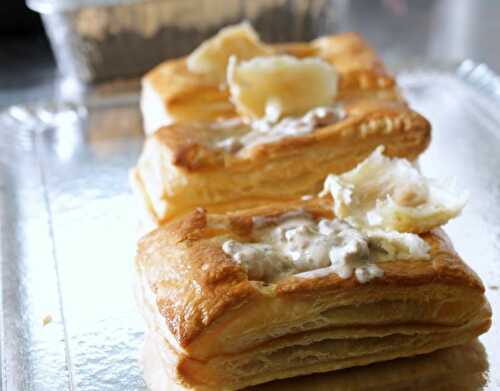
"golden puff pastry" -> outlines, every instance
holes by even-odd
[[[146,380],[153,389],[234,390],[278,379],[363,365],[431,352],[439,349],[466,343],[488,330],[491,320],[491,311],[480,280],[455,252],[443,231],[439,229],[413,236],[423,243],[425,254],[414,251],[414,257],[394,253],[394,259],[378,258],[384,251],[368,242],[362,247],[363,236],[333,217],[331,200],[324,198],[259,208],[217,216],[199,209],[150,233],[140,241],[136,260],[137,298],[150,332],[148,347],[143,356]],[[328,245],[330,259],[340,258],[354,266],[355,272],[346,274],[343,268],[334,269],[316,261],[324,259],[323,242],[333,239]],[[286,262],[275,255],[278,250],[289,255]],[[288,244],[279,248],[283,240]]]
[[[200,206],[219,213],[231,210],[252,207],[276,201],[292,200],[302,196],[319,192],[327,175],[341,173],[350,169],[363,160],[379,145],[384,145],[386,155],[414,160],[426,149],[430,141],[430,124],[425,118],[411,110],[404,103],[379,99],[346,102],[340,110],[320,108],[311,111],[303,117],[296,119],[286,118],[269,130],[263,131],[238,119],[205,123],[177,123],[161,129],[147,139],[137,165],[132,174],[133,186],[146,211],[153,227]]]
[[[208,64],[206,57],[200,62],[200,50],[207,46],[206,42],[188,58],[169,60],[157,66],[143,77],[142,84],[141,109],[143,114],[145,132],[150,135],[162,126],[172,123],[190,121],[210,121],[222,118],[232,118],[238,115],[230,99],[230,94],[226,84],[221,79],[221,67],[226,65],[229,56],[233,55],[239,59],[247,59],[253,56],[286,55],[300,59],[309,58],[318,58],[334,66],[338,74],[338,93],[336,100],[340,102],[362,99],[381,99],[393,101],[402,101],[394,79],[385,69],[381,61],[359,34],[347,33],[317,39],[308,43],[295,43],[275,45],[266,45],[259,42],[255,32],[249,31],[249,26],[245,24],[241,27],[235,26],[222,30],[214,39],[221,35],[224,39],[216,44],[209,53],[212,57],[216,57],[213,64]],[[205,70],[214,69],[213,74],[201,72]],[[227,37],[232,30],[234,37]],[[197,67],[193,65],[195,59],[198,63]],[[222,48],[225,43],[227,48]]]

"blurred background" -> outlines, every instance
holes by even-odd
[[[21,102],[41,100],[59,93],[61,78],[70,79],[85,86],[111,80],[136,78],[164,58],[185,54],[222,25],[238,21],[243,17],[251,20],[267,41],[310,39],[321,34],[340,31],[360,31],[382,55],[386,63],[395,70],[431,62],[435,65],[456,63],[467,58],[486,63],[494,70],[500,71],[500,54],[498,39],[500,35],[500,0],[257,0],[247,1],[225,0],[157,0],[141,1],[119,0],[28,0],[28,5],[22,0],[3,0],[2,5],[3,18],[0,27],[0,106]],[[292,29],[285,28],[291,9],[302,18],[296,20]]]

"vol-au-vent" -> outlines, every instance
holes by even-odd
[[[379,145],[384,145],[388,156],[415,160],[426,148],[430,140],[430,126],[426,120],[403,104],[379,100],[371,101],[362,100],[343,105],[342,109],[326,109],[322,112],[327,115],[321,119],[318,111],[300,118],[286,118],[273,124],[264,123],[260,120],[252,126],[238,121],[226,126],[225,121],[211,124],[199,123],[179,123],[162,128],[146,140],[143,150],[132,176],[136,193],[145,206],[153,225],[167,221],[199,206],[215,212],[223,212],[234,207],[235,203],[243,207],[252,207],[277,201],[297,199],[307,194],[315,194],[321,190],[324,178],[330,174],[339,174],[351,169],[365,158]],[[298,122],[301,127],[294,127]]]
[[[158,117],[161,110],[172,120],[171,124],[158,129],[146,140],[142,154],[132,176],[135,190],[153,227],[177,217],[197,207],[205,207],[209,212],[221,213],[237,208],[249,208],[284,200],[292,200],[320,191],[325,177],[330,174],[339,174],[351,169],[365,158],[379,145],[383,145],[388,156],[415,160],[426,148],[430,139],[430,126],[427,120],[409,108],[399,95],[393,80],[372,51],[358,35],[350,34],[323,38],[307,43],[274,46],[263,43],[247,23],[227,28],[199,47],[187,59],[173,60],[161,65],[144,78],[144,96],[155,96],[162,106],[145,102],[144,120]],[[216,107],[222,111],[212,116],[203,110]],[[177,112],[196,114],[175,119]]]
[[[387,256],[389,247],[373,247],[359,231],[335,218],[331,201],[318,198],[300,203],[236,212],[229,215],[214,215],[198,210],[153,231],[141,240],[136,261],[137,293],[141,310],[155,339],[158,354],[153,356],[146,350],[143,357],[145,367],[153,365],[175,390],[235,390],[276,379],[327,371],[425,353],[471,341],[490,327],[491,314],[481,282],[456,254],[442,230],[436,229],[419,235],[409,234],[421,243],[403,258],[397,243],[394,259],[370,258],[371,250]],[[146,381],[155,391],[155,377],[146,370]],[[338,268],[337,259],[345,260],[344,266],[357,266],[354,270]]]

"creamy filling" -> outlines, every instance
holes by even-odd
[[[310,216],[300,211],[292,211],[278,218],[254,218],[253,243],[243,243],[231,240],[224,243],[223,250],[247,270],[250,279],[266,281],[272,281],[287,275],[294,275],[305,278],[323,276],[333,273],[342,278],[349,278],[354,275],[358,281],[364,283],[383,275],[383,269],[379,266],[380,262],[410,260],[429,260],[430,247],[417,233],[426,232],[445,223],[460,212],[465,202],[466,196],[425,177],[407,160],[384,157],[380,147],[364,161],[351,171],[341,175],[330,175],[325,182],[323,195],[330,193],[333,198],[335,216],[333,220],[322,219],[317,222]],[[314,114],[308,113],[305,117],[314,118]]]
[[[252,122],[252,130],[243,135],[230,137],[220,140],[215,143],[216,147],[223,149],[228,152],[234,153],[244,148],[252,147],[257,145],[273,143],[285,138],[302,136],[311,133],[321,127],[329,126],[341,120],[345,117],[345,113],[340,105],[330,107],[318,107],[308,111],[305,115],[298,117],[286,117],[278,121],[272,121],[267,119],[263,119]]]
[[[354,275],[360,283],[364,283],[383,275],[383,271],[377,264],[378,262],[414,259],[428,259],[429,246],[417,235],[382,231],[364,232],[339,219],[322,219],[317,222],[310,216],[301,211],[284,215],[276,220],[266,221],[262,219],[255,225],[254,234],[255,242],[242,243],[235,240],[226,240],[221,247],[225,253],[231,256],[232,260],[242,266],[248,272],[249,280],[272,281],[290,275],[306,278],[327,275],[333,273],[344,279]]]

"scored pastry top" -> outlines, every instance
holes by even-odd
[[[350,171],[339,175],[330,174],[325,181],[323,195],[330,193],[334,200],[334,209],[337,216],[347,220],[351,224],[357,227],[367,227],[371,229],[386,229],[402,232],[421,233],[442,225],[459,214],[465,205],[467,198],[467,193],[459,190],[449,181],[425,178],[414,165],[406,159],[398,158],[390,158],[383,155],[383,147],[380,146],[366,159]]]

